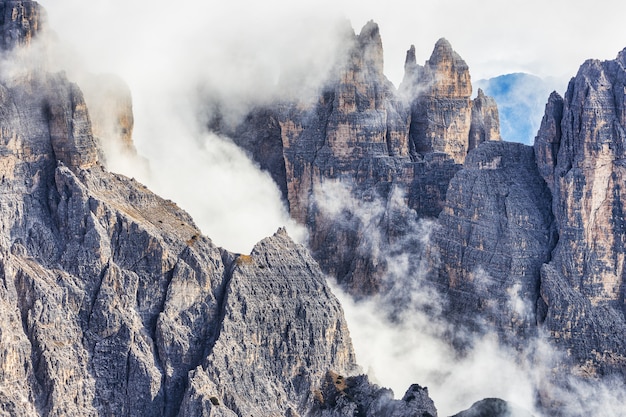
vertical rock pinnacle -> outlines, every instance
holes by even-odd
[[[379,74],[383,74],[384,63],[382,41],[380,34],[379,27],[375,22],[370,20],[366,24],[362,29],[357,39],[359,45],[363,52],[365,64]]]

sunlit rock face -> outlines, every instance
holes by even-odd
[[[374,294],[384,290],[383,278],[388,272],[387,248],[405,240],[410,228],[408,224],[419,218],[435,218],[442,209],[450,179],[459,169],[470,147],[484,141],[499,139],[497,108],[492,100],[480,93],[475,106],[470,98],[472,89],[467,66],[446,40],[440,40],[425,67],[415,65],[414,48],[408,51],[405,80],[399,91],[384,77],[382,43],[377,24],[369,21],[358,35],[348,34],[345,42],[352,46],[326,83],[317,101],[306,103],[285,103],[253,111],[239,127],[225,131],[269,172],[282,190],[292,217],[307,226],[310,234],[310,247],[325,272],[334,276],[354,295]],[[328,184],[344,184],[349,193],[341,196],[328,192]],[[327,208],[339,200],[346,206],[331,216]],[[370,207],[357,216],[355,207],[364,205]],[[418,127],[423,120],[431,121],[423,129]],[[377,236],[377,242],[371,239],[372,230]]]
[[[475,148],[481,143],[488,141],[497,141],[501,140],[500,133],[499,115],[496,101],[491,97],[485,95],[482,89],[478,89],[477,96],[472,102],[472,110],[471,114],[472,120],[468,141],[468,152]]]
[[[99,158],[101,153],[81,90],[62,75],[47,73],[43,67],[21,78],[0,81],[0,303],[0,411],[12,416],[151,416],[320,415],[318,395],[330,371],[348,378],[358,370],[342,309],[327,285],[323,273],[304,247],[294,243],[283,229],[258,244],[251,255],[237,255],[218,248],[198,230],[190,216],[170,201],[158,197],[136,181],[106,171]],[[36,3],[3,2],[19,10],[26,10]],[[373,384],[364,383],[354,392],[378,390]],[[385,396],[378,405],[393,404],[393,396]],[[13,30],[13,20],[0,26],[0,30]],[[28,47],[27,38],[14,42],[19,47]],[[111,109],[128,115],[127,106]],[[119,125],[131,125],[130,119],[122,117]],[[409,408],[401,416],[412,415]]]
[[[471,100],[472,87],[469,69],[466,63],[452,48],[449,42],[442,38],[436,44],[431,56],[424,66],[417,65],[413,46],[408,52],[405,67],[405,76],[400,88],[401,93],[411,98],[410,138],[413,149],[419,154],[434,152],[442,152],[451,156],[456,163],[463,164],[468,151],[487,140],[500,140],[499,129],[499,122],[496,103],[481,92],[475,100]]]
[[[414,62],[409,61],[404,65],[411,68],[410,72],[414,78],[405,77],[401,89],[407,89],[410,96],[415,98],[411,105],[411,124],[410,129],[411,139],[417,153],[442,152],[451,156],[456,163],[462,164],[468,151],[468,140],[471,121],[471,109],[470,98],[472,90],[468,66],[445,39],[440,39],[437,43],[430,58],[423,67],[419,66]]]
[[[626,238],[625,227],[626,194],[624,188],[626,169],[624,164],[626,133],[626,51],[622,51],[614,61],[589,60],[582,65],[577,75],[571,80],[564,98],[552,95],[534,145],[538,166],[552,192],[553,200],[552,207],[559,239],[550,262],[542,272],[541,292],[542,320],[555,342],[568,347],[568,351],[585,369],[580,371],[598,375],[616,368],[624,372],[624,341],[611,335],[624,326],[624,262]],[[572,305],[563,311],[563,304]],[[598,341],[589,345],[589,339]]]

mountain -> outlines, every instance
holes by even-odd
[[[541,269],[541,321],[555,344],[567,346],[568,352],[580,365],[579,372],[601,375],[625,372],[623,328],[625,323],[624,288],[625,272],[623,259],[626,240],[624,211],[626,199],[623,187],[625,177],[626,77],[626,50],[622,50],[614,61],[590,60],[584,63],[571,81],[563,98],[554,93],[550,98],[534,146],[538,167],[552,193],[552,210],[559,239],[552,252],[551,260]]]
[[[564,98],[551,94],[533,146],[500,141],[496,103],[481,90],[473,101],[468,67],[445,39],[439,40],[424,67],[416,64],[414,47],[407,52],[405,78],[396,92],[382,74],[382,46],[376,25],[370,22],[351,39],[352,49],[314,103],[282,103],[257,109],[238,127],[209,126],[231,135],[263,167],[269,160],[285,164],[285,170],[268,167],[283,192],[292,216],[308,228],[312,253],[325,272],[336,277],[341,286],[357,298],[376,297],[383,300],[380,314],[391,312],[391,321],[415,307],[414,286],[420,287],[419,301],[433,320],[442,319],[451,326],[446,336],[462,355],[470,352],[475,341],[494,333],[499,343],[516,351],[517,361],[538,365],[536,392],[538,407],[550,414],[576,415],[559,396],[583,381],[622,380],[626,373],[624,358],[624,199],[623,190],[625,51],[615,61],[587,61],[570,83]],[[259,153],[259,143],[273,143],[271,148]]]
[[[258,243],[250,255],[234,254],[215,246],[176,204],[159,197],[134,180],[108,172],[101,158],[102,150],[81,90],[61,73],[48,73],[44,67],[23,67],[19,76],[3,77],[0,83],[0,316],[0,414],[12,416],[129,416],[338,415],[348,409],[368,415],[437,415],[426,389],[412,386],[405,400],[394,400],[390,391],[370,383],[358,370],[342,309],[326,282],[325,276],[304,247],[294,243],[283,229]],[[1,3],[4,19],[0,27],[7,60],[16,60],[41,34],[43,12],[34,1],[5,1]],[[106,90],[114,96],[110,110],[120,127],[118,139],[126,141],[132,124],[123,87]]]
[[[64,75],[20,59],[47,36],[44,10],[32,1],[1,1],[3,58],[19,69],[0,77],[0,229],[0,408],[2,415],[229,416],[437,416],[436,405],[423,385],[412,384],[400,400],[360,371],[342,308],[326,281],[329,275],[361,302],[375,305],[377,318],[389,326],[426,319],[454,349],[454,359],[471,357],[486,339],[510,354],[510,362],[527,366],[533,381],[534,408],[544,415],[572,416],[614,414],[611,404],[601,402],[608,391],[623,393],[626,374],[624,336],[624,149],[626,118],[626,49],[614,61],[585,61],[563,96],[551,94],[533,147],[500,140],[497,103],[480,89],[474,100],[468,66],[445,39],[439,40],[425,65],[418,65],[414,47],[407,51],[404,80],[397,90],[383,75],[382,40],[376,23],[368,22],[359,33],[345,34],[346,52],[314,100],[302,99],[257,106],[239,124],[218,115],[206,127],[232,137],[277,183],[293,218],[308,227],[310,248],[294,243],[283,228],[259,242],[248,256],[217,247],[174,202],[160,198],[137,181],[107,171],[105,153],[123,149],[133,154],[130,92],[120,80],[105,76],[97,88],[84,92]],[[526,412],[499,399],[487,398],[456,415],[503,415]],[[441,381],[454,372],[469,386],[483,371],[474,369],[440,370]],[[87,108],[90,93],[102,98],[100,107]]]
[[[383,288],[387,259],[382,251],[379,256],[372,255],[382,242],[392,244],[407,238],[407,221],[414,216],[434,217],[441,211],[449,181],[460,168],[468,151],[483,141],[499,140],[498,116],[495,102],[481,93],[475,100],[471,100],[472,89],[468,66],[445,39],[439,40],[429,60],[422,66],[416,64],[414,47],[407,52],[405,78],[398,92],[383,74],[382,42],[377,24],[369,21],[357,36],[351,32],[344,41],[351,46],[344,61],[339,64],[316,101],[283,103],[253,110],[244,121],[235,127],[214,123],[211,128],[229,136],[271,175],[282,191],[292,217],[309,228],[311,250],[325,272],[335,277],[354,295],[371,295]],[[380,209],[369,210],[361,216],[352,213],[349,207],[333,210],[333,200],[373,201]],[[408,211],[393,212],[397,198],[408,199]],[[346,184],[349,190],[346,196],[337,196],[331,184]],[[366,232],[370,224],[375,222],[378,235],[374,243]]]

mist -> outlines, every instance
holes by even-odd
[[[261,2],[236,1],[223,4],[186,0],[175,4],[162,0],[146,3],[138,0],[116,1],[42,0],[57,41],[52,60],[85,90],[90,88],[82,74],[113,73],[130,85],[135,121],[133,140],[141,159],[128,158],[114,146],[109,146],[108,166],[112,170],[134,177],[160,194],[177,202],[195,218],[201,230],[218,244],[236,252],[247,252],[259,240],[284,224],[298,240],[304,235],[291,223],[271,181],[225,138],[206,135],[206,124],[212,113],[205,100],[209,96],[219,102],[224,118],[237,121],[254,106],[283,98],[314,96],[345,47],[343,34],[373,19],[379,23],[385,51],[386,73],[397,86],[402,78],[405,54],[409,45],[415,43],[419,62],[427,59],[437,38],[446,36],[469,65],[475,80],[509,72],[524,71],[542,76],[569,77],[587,57],[612,58],[626,41],[607,33],[607,28],[619,26],[589,18],[586,31],[566,31],[567,24],[595,15],[600,5],[571,7],[571,2],[524,2],[513,17],[509,11],[514,6],[494,1],[475,3],[458,1],[414,3],[398,0],[385,3],[353,0],[288,2],[280,0]],[[610,4],[614,13],[604,14],[603,19],[621,19],[615,9],[626,7]]]
[[[256,14],[234,15],[235,10],[216,10],[209,3],[185,2],[176,5],[182,15],[173,14],[171,2],[157,1],[146,7],[145,2],[131,1],[120,4],[100,1],[88,6],[83,2],[69,0],[47,4],[50,24],[57,38],[46,47],[52,70],[62,70],[83,89],[89,108],[101,107],[97,74],[115,74],[127,83],[132,96],[134,123],[133,141],[138,155],[130,154],[116,144],[115,138],[102,138],[109,169],[135,178],[163,197],[174,201],[191,214],[200,229],[218,245],[235,252],[248,253],[256,242],[285,226],[294,240],[305,242],[306,231],[290,219],[277,187],[229,138],[208,133],[207,124],[215,109],[208,105],[207,96],[219,103],[221,116],[234,123],[255,106],[278,100],[315,95],[345,46],[342,35],[352,30],[346,19],[318,16],[306,8],[297,13],[309,13],[306,21],[288,18],[293,9],[279,10],[270,18],[262,19]]]
[[[341,213],[350,213],[350,219],[357,218],[362,226],[361,248],[376,248],[368,255],[375,259],[385,260],[386,268],[382,278],[385,291],[377,296],[356,300],[335,284],[333,290],[340,300],[347,320],[358,361],[373,382],[392,389],[397,399],[414,383],[427,386],[441,416],[451,415],[468,408],[476,401],[490,397],[502,398],[530,410],[534,410],[535,394],[533,378],[516,354],[501,346],[496,335],[486,332],[487,336],[467,334],[462,336],[471,348],[467,354],[461,355],[449,343],[449,333],[457,331],[446,319],[444,311],[446,300],[431,284],[426,277],[438,266],[438,256],[430,240],[437,223],[432,220],[421,219],[406,205],[404,191],[395,186],[386,200],[379,196],[371,201],[364,201],[351,196],[351,184],[345,181],[327,180],[315,191],[315,200],[322,214],[332,221],[342,218]],[[386,212],[404,212],[403,220],[406,234],[390,241],[379,227]]]

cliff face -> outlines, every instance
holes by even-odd
[[[373,247],[367,235],[374,229],[386,246],[405,239],[409,229],[408,223],[418,217],[436,217],[442,209],[449,181],[458,170],[470,147],[487,140],[499,140],[497,108],[494,102],[482,94],[473,102],[470,98],[472,89],[468,67],[445,40],[439,41],[424,68],[415,64],[414,48],[408,51],[405,80],[398,92],[383,74],[382,43],[377,25],[369,21],[358,35],[352,35],[345,41],[353,43],[348,54],[327,82],[317,103],[289,103],[253,111],[241,125],[226,132],[269,172],[282,190],[292,217],[308,227],[310,235],[310,247],[324,271],[336,277],[354,295],[373,294],[381,290],[387,269],[386,255]],[[345,211],[347,216],[330,218],[323,208],[338,198],[325,192],[327,184],[343,183],[350,191],[343,199],[386,207],[380,215],[354,216]],[[391,214],[395,198],[401,198],[413,213],[407,218]]]
[[[34,36],[42,30],[45,13],[35,1],[19,1],[3,1],[0,5],[0,25],[2,25],[2,31],[0,44],[0,48],[5,51],[11,50],[14,46],[26,46],[30,44]]]
[[[616,60],[603,62],[592,60],[585,62],[570,83],[564,99],[554,94],[550,99],[535,145],[538,165],[553,194],[552,208],[559,238],[550,263],[542,270],[541,301],[546,326],[556,343],[571,346],[570,354],[580,363],[586,363],[586,372],[602,374],[616,368],[624,372],[624,342],[611,338],[612,328],[624,326],[624,257],[626,240],[624,211],[626,206],[626,196],[623,185],[626,175],[624,160],[625,156],[626,102],[626,50],[620,52]],[[562,314],[560,307],[564,303],[572,305],[567,314]],[[590,337],[600,343],[591,345],[585,343]],[[566,290],[557,287],[565,285]]]
[[[358,371],[343,313],[319,267],[304,248],[294,243],[282,229],[256,246],[250,255],[237,255],[218,248],[198,230],[192,219],[172,202],[156,196],[136,181],[106,171],[81,90],[62,75],[46,73],[40,69],[14,81],[0,80],[0,319],[3,324],[0,334],[0,413],[13,416],[233,416],[240,415],[288,416],[334,414],[337,401],[330,405],[321,394],[330,373],[349,379]],[[387,394],[368,415],[378,416],[391,406],[399,417],[424,409],[437,415],[432,403],[425,392],[407,408]],[[361,377],[361,383],[351,391],[354,408],[367,407],[368,393],[382,390]],[[5,2],[17,8],[19,2]],[[344,398],[342,391],[332,398]]]
[[[436,281],[447,295],[449,316],[454,322],[479,331],[496,330],[501,339],[521,349],[534,334],[545,338],[565,356],[556,366],[559,370],[549,378],[559,380],[561,372],[588,378],[626,374],[624,355],[626,344],[621,336],[626,322],[624,318],[624,222],[625,196],[623,190],[624,174],[626,51],[622,51],[614,61],[587,61],[570,83],[564,98],[555,93],[551,95],[533,148],[513,143],[484,143],[469,153],[464,166],[451,181],[444,209],[438,219],[439,227],[434,236],[440,262]],[[546,405],[556,400],[545,394]]]
[[[381,73],[380,40],[373,24],[369,23],[355,39],[347,63],[329,81],[318,102],[308,107],[289,103],[265,112],[272,115],[274,135],[280,134],[285,170],[274,179],[287,182],[283,189],[293,216],[309,228],[314,256],[327,272],[335,276],[354,295],[385,292],[385,278],[394,250],[409,254],[412,259],[425,260],[432,268],[431,282],[446,296],[445,310],[451,321],[477,333],[494,330],[503,341],[523,351],[528,340],[548,334],[551,344],[567,354],[561,370],[585,376],[624,373],[624,343],[610,331],[624,326],[624,196],[622,184],[624,179],[624,51],[612,62],[587,61],[563,97],[551,95],[534,147],[500,142],[495,102],[480,91],[473,101],[468,67],[444,39],[439,41],[425,66],[417,65],[413,48],[407,52],[405,80],[396,94]],[[431,247],[426,247],[413,236],[412,222],[423,217],[438,217]],[[234,140],[260,159],[244,135]],[[331,193],[326,185],[341,183],[347,192]],[[337,203],[331,217],[324,206],[329,201]],[[278,140],[272,139],[274,153],[279,149]],[[257,129],[253,123],[246,132]]]
[[[445,39],[439,39],[430,58],[423,67],[416,65],[414,52],[409,51],[405,65],[405,78],[400,89],[414,99],[411,104],[411,114],[410,137],[416,153],[442,152],[451,156],[456,163],[462,164],[468,151],[467,139],[471,122],[470,98],[472,90],[468,66]]]
[[[485,96],[480,89],[476,99],[471,101],[472,89],[468,65],[452,48],[449,42],[442,38],[436,44],[430,59],[422,66],[417,65],[413,45],[407,53],[405,65],[405,76],[399,90],[402,94],[411,98],[410,139],[413,147],[417,153],[443,152],[452,157],[456,163],[463,164],[468,151],[487,140],[500,140],[497,106],[494,100]]]
[[[479,333],[490,328],[495,328],[503,339],[515,345],[524,343],[537,334],[535,305],[539,295],[539,272],[543,263],[548,261],[556,238],[552,228],[553,217],[550,208],[550,194],[535,165],[533,149],[520,143],[490,142],[481,145],[468,155],[463,168],[451,181],[444,209],[438,219],[439,227],[432,238],[439,250],[441,266],[438,279],[448,296],[450,310],[447,316],[454,322],[466,324]]]

